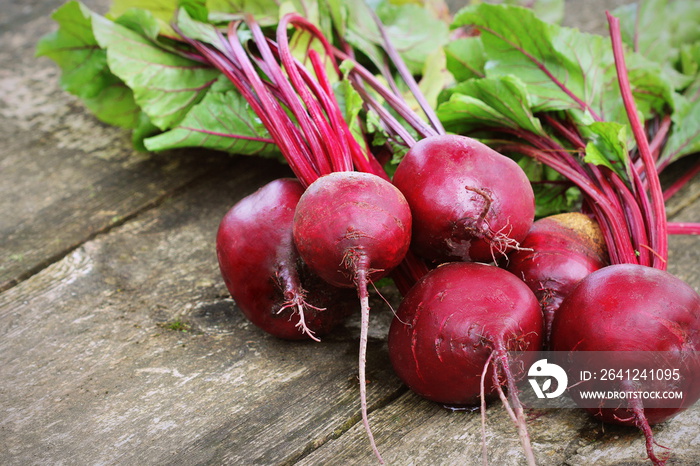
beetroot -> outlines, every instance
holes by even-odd
[[[406,197],[413,215],[413,247],[417,254],[429,260],[440,261],[462,260],[487,262],[510,250],[523,240],[534,220],[534,193],[526,175],[515,162],[475,140],[463,136],[440,135],[423,138],[410,149],[396,170],[393,181]]]
[[[449,406],[483,405],[485,397],[497,393],[504,399],[501,383],[507,386],[514,411],[513,415],[529,460],[533,462],[522,409],[517,397],[516,378],[510,368],[508,351],[524,351],[523,368],[532,364],[542,345],[543,319],[539,303],[531,290],[513,274],[494,266],[477,263],[460,262],[443,265],[431,271],[418,282],[404,298],[391,325],[388,337],[389,354],[394,371],[414,392],[430,400]]]
[[[700,295],[684,282],[667,272],[655,268],[634,264],[619,264],[603,268],[587,276],[563,302],[553,321],[551,345],[553,351],[617,351],[626,366],[633,368],[646,367],[647,356],[638,361],[631,359],[651,351],[667,360],[656,362],[658,368],[679,368],[681,375],[676,387],[673,380],[661,380],[650,388],[663,390],[681,389],[684,397],[675,407],[666,408],[644,407],[640,400],[627,406],[619,406],[619,400],[606,404],[607,407],[587,408],[591,414],[605,421],[639,426],[647,437],[647,452],[651,460],[658,464],[664,463],[655,456],[653,449],[653,437],[649,426],[664,421],[693,404],[700,396]],[[628,391],[636,389],[634,382],[624,377],[612,388],[609,381],[593,381],[570,388],[575,401],[580,391],[597,389]]]
[[[358,172],[336,172],[321,177],[312,183],[303,194],[296,209],[293,228],[294,241],[303,260],[322,278],[335,286],[356,288],[360,299],[362,315],[359,360],[359,372],[361,405],[363,422],[375,454],[381,460],[369,427],[367,412],[365,371],[369,318],[369,299],[367,284],[385,276],[402,261],[409,247],[411,235],[411,213],[405,198],[392,184],[375,175]]]
[[[607,257],[604,239],[597,223],[584,214],[573,212],[546,217],[536,221],[521,244],[521,248],[508,255],[506,269],[522,279],[536,295],[542,306],[545,320],[545,343],[549,340],[553,318],[562,301],[582,279],[594,271],[607,265]]]
[[[411,219],[410,210],[402,194],[388,182],[372,174],[357,172],[336,172],[322,177],[310,185],[300,199],[294,221],[294,240],[304,261],[324,279],[335,286],[346,287],[356,287],[358,280],[357,273],[361,271],[367,280],[374,281],[385,276],[400,263],[407,251],[411,236]]]
[[[238,202],[223,218],[218,229],[216,245],[219,264],[224,281],[232,297],[245,316],[255,325],[277,337],[287,339],[315,338],[326,334],[343,321],[353,309],[348,292],[329,285],[310,272],[300,259],[292,240],[292,224],[295,208],[304,189],[297,180],[287,178],[273,181]]]

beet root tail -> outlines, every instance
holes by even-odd
[[[368,339],[369,321],[369,295],[367,286],[368,278],[367,276],[368,272],[366,262],[360,259],[356,265],[355,281],[361,306],[361,329],[359,355],[359,375],[361,406],[362,421],[373,451],[381,465],[385,463],[376,445],[371,429],[368,418],[367,394],[366,381],[366,359]]]
[[[521,444],[527,461],[529,466],[535,466],[536,462],[529,435],[523,408],[518,396],[518,391],[516,381],[510,369],[510,364],[506,350],[496,350],[497,363],[493,373],[494,385],[505,408],[515,425],[517,429]],[[502,388],[498,375],[501,371],[506,379],[506,385],[508,389],[508,396],[506,396]]]
[[[668,459],[668,457],[660,458],[655,454],[654,445],[657,445],[666,448],[656,443],[654,437],[651,427],[645,414],[643,405],[641,400],[633,399],[630,402],[630,406],[634,414],[635,424],[643,433],[645,437],[646,452],[650,461],[656,466],[665,466]]]

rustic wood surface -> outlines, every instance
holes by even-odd
[[[219,276],[213,241],[218,221],[232,204],[273,178],[289,174],[286,168],[274,162],[202,151],[185,151],[148,155],[132,151],[128,133],[97,122],[78,102],[59,88],[57,68],[48,60],[34,58],[35,40],[55,27],[48,16],[61,0],[4,2],[0,11],[0,209],[0,464],[373,464],[374,460],[359,419],[359,399],[356,374],[358,323],[353,321],[321,343],[287,343],[270,337],[250,325],[236,310]],[[390,464],[480,464],[480,420],[478,412],[450,412],[409,392],[390,371],[385,336],[392,313],[375,297],[367,374],[371,421],[379,447]],[[576,409],[528,412],[535,453],[541,464],[645,464],[643,439],[636,429],[601,425]],[[700,464],[700,404],[654,429],[659,443],[672,449],[672,464]],[[503,409],[496,404],[487,409],[489,453],[492,464],[517,465],[524,463],[514,430]],[[697,237],[673,237],[671,243],[670,270],[700,290],[700,250]],[[674,220],[700,221],[700,180],[693,181],[668,206]],[[626,2],[569,1],[566,19],[593,31],[603,24],[601,5]],[[100,13],[107,10],[108,0],[93,0],[84,2]]]

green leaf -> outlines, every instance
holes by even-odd
[[[144,144],[145,139],[156,134],[160,133],[160,130],[153,124],[145,113],[140,112],[136,126],[132,132],[132,143],[137,150],[144,152],[148,150]]]
[[[447,71],[445,51],[440,47],[427,57],[421,76],[419,83],[419,88],[424,97],[431,108],[436,108],[441,93],[443,89],[447,88],[454,83],[453,76]],[[416,98],[411,94],[412,100]],[[416,103],[416,108],[420,107]]]
[[[678,110],[672,115],[672,131],[664,148],[661,158],[664,160],[674,161],[683,156],[695,153],[700,152],[700,99],[691,100],[684,97],[678,96],[679,103],[677,106]]]
[[[478,27],[481,32],[481,39],[488,60],[485,67],[487,76],[492,77],[514,74],[517,69],[517,76],[526,83],[535,111],[568,109],[573,108],[584,109],[591,104],[599,89],[600,79],[596,76],[585,76],[583,72],[593,65],[604,67],[612,61],[612,55],[606,48],[601,37],[584,34],[541,21],[529,9],[482,4],[476,7],[463,10],[454,18],[453,27],[472,25]]]
[[[107,60],[110,70],[132,89],[136,102],[148,116],[154,125],[164,130],[176,125],[202,97],[220,74],[220,72],[202,64],[166,51],[147,38],[123,26],[96,15],[93,19],[93,29],[98,43],[107,50]]]
[[[680,70],[685,74],[691,76],[697,76],[700,69],[700,41],[690,44],[685,44],[681,47],[680,54]]]
[[[189,15],[191,17],[197,21],[203,22],[207,22],[209,17],[209,13],[206,4],[206,0],[179,0],[178,3],[180,8],[186,11]]]
[[[585,135],[589,141],[586,147],[584,162],[605,166],[615,172],[624,180],[630,180],[627,171],[630,165],[629,155],[627,143],[627,126],[613,122],[595,122],[587,127],[589,134]]]
[[[563,18],[564,12],[564,0],[496,0],[489,3],[499,3],[509,5],[525,7],[531,9],[535,15],[544,21],[551,23],[560,23]]]
[[[275,25],[279,19],[280,6],[278,0],[206,0],[206,6],[209,11],[209,20],[212,22],[225,22],[243,19],[245,13],[251,14],[261,25],[266,26]]]
[[[525,86],[516,76],[502,76],[493,78],[473,79],[463,82],[451,89],[451,96],[449,100],[438,107],[438,114],[447,130],[464,134],[481,127],[496,126],[503,126],[511,128],[522,128],[536,134],[544,134],[540,121],[533,115]]]
[[[645,0],[636,4],[626,5],[615,10],[613,14],[619,18],[620,22],[623,41],[645,58],[659,64],[663,74],[675,89],[682,90],[692,81],[692,77],[695,73],[687,73],[682,64],[682,49],[687,45],[700,41],[700,30],[697,26],[700,21],[700,3],[696,1],[680,0],[670,2],[666,0]],[[664,27],[658,27],[661,20]]]
[[[663,72],[660,65],[647,59],[640,55],[627,51],[625,58],[628,75],[636,105],[641,121],[645,121],[657,114],[664,114],[673,109],[675,103],[673,85]],[[628,118],[620,94],[617,75],[613,73],[614,67],[607,77],[605,84],[602,88],[598,99],[600,112],[606,121],[614,121],[628,125]]]
[[[187,9],[178,10],[177,25],[185,36],[213,45],[220,49],[221,49],[219,37],[216,32],[216,27],[210,24],[196,20],[188,13]]]
[[[351,132],[360,145],[364,146],[364,134],[358,116],[363,107],[363,99],[346,78],[333,84],[333,90],[340,109]]]
[[[437,49],[448,42],[448,25],[442,21],[430,15],[427,9],[416,4],[394,5],[387,3],[382,3],[377,10],[377,14],[387,29],[387,33],[392,44],[399,52],[411,72],[417,74],[421,72],[428,57]]]
[[[149,12],[156,21],[160,31],[164,34],[171,36],[176,35],[170,26],[175,17],[175,12],[178,6],[177,0],[112,0],[110,9],[106,16],[109,19],[114,20],[124,14],[129,10],[136,9]]]
[[[622,6],[612,13],[619,18],[624,40],[630,47],[634,47],[636,51],[652,61],[677,67],[681,45],[695,42],[700,40],[700,30],[697,26],[700,22],[700,3],[695,0],[678,0],[670,2],[666,0],[644,0],[638,3]],[[663,23],[663,27],[658,26]]]
[[[697,100],[698,96],[700,96],[700,40],[699,42],[684,45],[681,49],[681,68],[686,75],[694,77],[687,87],[683,90],[683,94],[692,100]]]
[[[480,128],[493,126],[498,127],[502,126],[503,119],[502,115],[497,111],[479,99],[463,94],[456,93],[452,95],[448,101],[439,105],[437,113],[446,130],[455,133],[465,135],[469,135],[474,131]]]
[[[37,55],[49,57],[58,64],[62,71],[61,82],[63,89],[81,98],[98,119],[109,124],[127,128],[135,128],[140,110],[135,102],[132,91],[108,69],[106,51],[101,49],[93,34],[93,13],[81,3],[73,1],[65,4],[51,15],[53,19],[59,23],[59,30],[44,37],[37,43]]]
[[[253,139],[269,139],[270,137],[261,122],[243,98],[225,77],[221,76],[199,104],[194,106],[180,123],[170,131],[145,139],[144,143],[147,150],[156,151],[186,147],[202,147],[239,154],[272,156],[278,154],[277,148],[274,144],[258,141]]]
[[[452,74],[457,82],[461,82],[471,78],[484,77],[485,75],[484,67],[486,62],[486,58],[484,54],[483,45],[478,37],[467,37],[451,41],[445,46],[446,64],[447,68]]]
[[[113,76],[113,80],[112,84],[105,87],[96,96],[83,98],[84,105],[100,120],[108,124],[132,129],[137,127],[141,111],[134,99],[133,92],[120,80]]]
[[[384,25],[390,41],[397,50],[411,72],[416,75],[421,73],[425,62],[430,54],[448,42],[448,28],[447,24],[433,16],[428,9],[420,5],[412,4],[394,5],[386,1],[381,1],[377,7],[376,13]],[[381,35],[372,17],[367,5],[362,2],[348,2],[344,5],[348,8],[346,40],[358,50],[363,53],[373,62],[376,67],[381,69],[384,64],[384,47]]]
[[[465,9],[456,16],[453,27],[472,25],[479,28],[487,60],[485,68],[487,78],[515,74],[525,83],[532,105],[533,112],[561,110],[568,110],[584,125],[591,116],[627,124],[627,120],[620,97],[611,46],[607,38],[543,22],[527,9],[494,5],[482,4],[474,8]],[[673,105],[673,87],[658,66],[638,55],[628,52],[626,56],[631,86],[640,111],[646,120],[654,112]]]
[[[113,83],[113,78],[107,66],[106,52],[100,48],[92,32],[92,12],[82,4],[76,1],[72,1],[65,4],[54,12],[52,18],[59,24],[59,28],[56,32],[46,35],[38,41],[36,52],[37,56],[46,56],[53,60],[62,69],[61,84],[64,90],[80,97],[95,97],[106,87]]]
[[[335,29],[340,37],[345,37],[348,12],[344,5],[346,3],[342,0],[326,0],[324,3],[326,7],[326,13],[331,20],[331,24]]]
[[[161,32],[161,25],[153,13],[147,10],[137,9],[129,9],[117,18],[114,22],[123,26],[155,42]]]

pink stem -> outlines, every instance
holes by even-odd
[[[271,94],[256,71],[248,56],[237,38],[237,29],[240,22],[232,22],[229,26],[229,35],[227,43],[232,51],[232,60],[241,68],[242,72],[257,96],[257,100],[260,104],[255,111],[271,134],[300,181],[307,186],[313,182],[320,175],[313,163],[307,146],[298,130],[291,122],[288,116],[281,107],[279,103]]]
[[[667,231],[667,222],[663,195],[655,163],[651,153],[644,129],[639,119],[627,72],[620,30],[619,19],[606,12],[610,30],[613,52],[621,94],[625,108],[637,145],[638,150],[645,167],[651,198],[651,207],[648,220],[651,247],[654,251],[653,266],[665,271],[668,254]],[[647,193],[641,192],[637,194],[640,198]]]
[[[671,123],[672,123],[670,115],[665,115],[662,119],[660,124],[653,138],[650,142],[650,150],[653,155],[655,160],[658,160],[660,155],[661,149],[671,127]]]
[[[664,200],[668,200],[675,194],[693,178],[700,173],[700,158],[697,163],[690,170],[685,173],[680,177],[670,186],[664,191]]]
[[[318,137],[318,144],[325,149],[315,154],[319,162],[325,166],[329,162],[328,171],[336,171],[333,167],[347,167],[349,163],[344,163],[340,159],[345,158],[349,160],[349,153],[343,150],[344,145],[338,135],[331,127],[317,99],[312,95],[303,78],[289,47],[287,35],[287,25],[292,16],[286,15],[280,20],[277,30],[277,39],[279,56],[295,91],[301,98],[311,116],[311,125],[317,125],[313,134],[314,138]]]
[[[402,78],[415,98],[428,119],[434,130],[439,134],[446,134],[441,122],[432,108],[428,103],[415,80],[398,52],[391,42],[385,28],[374,11],[370,9],[373,18],[379,30],[383,40],[386,52]]]
[[[380,96],[386,100],[388,104],[420,134],[424,137],[433,136],[438,134],[432,127],[428,125],[421,119],[415,113],[401,98],[388,89],[369,71],[349,56],[341,51],[336,49],[334,52],[338,58],[351,61],[354,65],[350,71],[350,75],[356,75],[365,83],[375,90]]]
[[[610,179],[615,189],[615,191],[620,198],[619,207],[625,214],[630,232],[630,238],[635,249],[639,255],[638,260],[634,262],[644,265],[651,266],[651,254],[649,250],[649,244],[647,233],[645,229],[644,214],[634,196],[625,183],[614,172],[610,172]]]
[[[667,222],[667,230],[669,235],[700,235],[700,223],[680,222]]]
[[[227,133],[217,132],[208,130],[185,126],[179,126],[179,128],[195,132],[198,132],[214,136],[217,136],[235,139],[239,139],[270,144],[274,144],[275,142],[273,139],[260,137],[249,136]]]
[[[602,231],[608,231],[611,236],[605,236],[612,263],[634,263],[636,259],[636,253],[630,242],[630,237],[624,216],[588,177],[575,170],[554,155],[542,150],[537,149],[524,144],[502,145],[501,150],[521,153],[540,161],[551,167],[570,180],[590,198],[592,202],[604,215],[598,218],[599,224],[609,221],[609,227]]]
[[[251,15],[246,15],[246,23],[253,36],[256,45],[264,61],[268,66],[269,77],[283,94],[285,104],[289,107],[301,129],[302,133],[310,148],[309,155],[320,176],[331,172],[330,164],[325,156],[325,150],[322,143],[322,138],[307,111],[299,101],[297,83],[294,79],[299,77],[289,70],[286,76],[275,58],[260,27],[255,21]],[[229,41],[238,42],[238,38],[229,32]],[[281,52],[282,57],[284,62],[284,54]],[[280,27],[285,23],[280,22]]]

